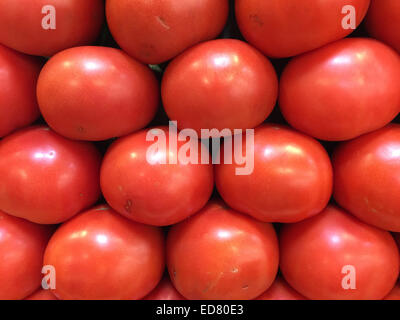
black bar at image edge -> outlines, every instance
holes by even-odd
[[[0,301],[0,307],[3,312],[8,309],[13,316],[28,314],[29,315],[37,314],[42,316],[56,318],[60,315],[79,318],[84,315],[89,315],[91,318],[97,314],[103,317],[123,317],[129,319],[214,319],[263,319],[299,316],[303,314],[308,317],[313,316],[324,319],[327,315],[341,317],[338,319],[343,319],[353,315],[358,317],[365,313],[384,308],[385,312],[389,313],[391,308],[398,310],[399,304],[395,301],[256,301],[251,301]]]

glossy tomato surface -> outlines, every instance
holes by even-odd
[[[278,275],[271,287],[256,299],[259,300],[307,300],[307,299],[296,291],[285,281],[283,277],[279,276]]]
[[[193,128],[200,134],[201,129],[242,129],[253,128],[263,122],[271,112],[274,107],[277,98],[278,84],[276,73],[271,63],[261,53],[244,42],[232,39],[220,39],[200,44],[186,51],[170,63],[164,75],[162,83],[162,97],[165,109],[170,119],[177,120],[179,128]]]
[[[36,84],[42,64],[40,60],[17,52],[0,44],[0,134],[0,138],[5,136],[15,130],[28,125],[32,123],[35,119],[39,117],[39,112],[36,97]]]
[[[400,124],[392,124],[382,129],[342,144],[336,151],[333,159],[335,179],[334,197],[338,203],[360,219],[365,222],[386,230],[400,232],[400,198],[399,194],[400,186]]]
[[[384,42],[389,45],[395,49],[400,53],[400,1],[396,0],[371,0],[371,4],[366,18],[366,27],[368,31],[371,36]]]
[[[250,167],[251,155],[254,155],[254,170],[249,174],[239,175],[237,169],[244,167],[232,155],[233,161],[231,165],[225,161],[225,153],[221,164],[215,166],[215,178],[218,191],[227,204],[238,211],[248,214],[259,220],[267,222],[296,222],[317,214],[325,208],[331,196],[333,175],[329,156],[320,143],[310,137],[284,126],[271,124],[261,126],[255,129],[253,150],[249,149],[250,142],[243,138],[241,153],[247,157],[247,166]],[[233,153],[237,152],[236,148],[240,147],[238,143],[234,142]],[[224,153],[224,146],[221,146],[221,153]]]
[[[381,299],[385,297],[394,286],[399,274],[399,253],[395,242],[389,232],[365,224],[341,209],[329,205],[321,214],[298,223],[284,225],[280,233],[280,250],[281,256],[280,267],[284,277],[293,288],[310,299],[342,299],[346,300]],[[348,287],[353,283],[354,287]]]
[[[58,298],[71,300],[97,300],[110,299],[115,300],[140,299],[151,291],[161,279],[164,268],[164,237],[161,229],[136,223],[128,220],[106,206],[98,206],[80,214],[62,225],[51,238],[45,252],[44,261],[45,265],[53,265],[57,273],[57,282],[55,293]]]
[[[44,67],[39,78],[37,92],[40,109],[47,123],[57,132],[68,138],[82,140],[104,140],[130,133],[146,126],[154,116],[158,107],[159,97],[159,85],[154,75],[150,69],[131,58],[121,50],[103,47],[78,47],[63,51],[52,57]]]
[[[50,291],[52,290],[39,289],[31,295],[24,299],[25,300],[58,300],[56,296]]]
[[[288,65],[282,74],[280,88],[280,105],[282,113],[291,126],[310,135],[323,140],[347,140],[383,127],[395,118],[400,111],[400,92],[398,88],[400,81],[400,56],[389,47],[375,40],[363,38],[351,38],[336,42],[293,59]]]
[[[175,288],[172,283],[169,277],[170,276],[165,276],[160,282],[154,290],[143,299],[144,300],[186,300]]]
[[[355,30],[343,28],[342,21],[348,23],[347,15],[349,11],[341,12],[345,6],[353,6],[355,10],[355,25],[359,26],[367,11],[370,0],[249,0],[236,0],[236,17],[240,30],[248,42],[259,49],[269,57],[289,57],[312,50],[334,41],[345,37]]]
[[[189,47],[202,41],[216,38],[223,28],[227,19],[229,7],[228,0],[165,0],[161,1],[157,0],[144,1],[140,0],[106,0],[106,7],[107,21],[113,36],[122,49],[132,56],[145,63],[156,64],[172,59]]]
[[[89,44],[95,41],[100,32],[104,19],[104,0],[98,0],[12,0],[2,0],[0,3],[0,43],[12,48],[18,51],[33,55],[50,56],[60,51],[71,47]],[[50,13],[55,20],[50,21]],[[54,25],[50,24],[54,21]]]
[[[141,223],[160,226],[174,224],[186,218],[201,209],[207,202],[211,195],[213,188],[213,171],[212,164],[200,164],[202,154],[209,158],[208,149],[194,138],[188,142],[176,141],[177,137],[170,139],[167,127],[154,129],[157,134],[153,135],[151,130],[143,130],[120,139],[115,142],[106,153],[101,170],[101,186],[103,194],[110,206],[128,218]],[[185,146],[197,149],[198,156],[197,160],[198,164],[185,162],[181,157],[181,153],[187,150]],[[154,149],[157,143],[157,137],[158,133],[164,137],[165,145]],[[176,147],[172,146],[176,143]]]
[[[222,203],[211,202],[197,214],[181,223],[172,227],[167,237],[167,263],[170,276],[177,290],[188,299],[220,300],[231,299],[254,299],[267,289],[273,282],[277,273],[279,256],[277,237],[271,224],[259,222],[247,216],[226,207]]]
[[[99,153],[95,147],[88,143],[72,141],[56,134],[47,127],[37,126],[20,130],[0,141],[0,209],[8,213],[37,223],[52,224],[63,222],[95,202],[98,198],[100,193],[99,182],[99,171],[101,159]]]
[[[0,210],[0,300],[20,300],[31,294],[40,287],[43,275],[41,274],[43,258],[43,254],[52,230],[51,227],[38,225],[25,220],[8,215]]]

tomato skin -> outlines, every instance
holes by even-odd
[[[276,73],[271,63],[255,49],[242,41],[231,39],[220,39],[200,44],[186,51],[170,63],[165,72],[162,83],[162,97],[165,110],[171,120],[177,120],[178,128],[192,128],[200,135],[202,129],[242,129],[253,128],[263,122],[273,110],[277,98],[278,84]]]
[[[331,196],[333,179],[332,168],[329,157],[324,148],[314,139],[281,125],[273,125],[269,124],[260,126],[255,129],[254,142],[254,171],[249,175],[237,175],[236,169],[242,167],[233,160],[233,164],[224,164],[221,159],[221,164],[215,166],[215,177],[217,189],[226,203],[236,210],[250,215],[259,220],[266,222],[282,222],[287,223],[300,221],[317,214],[325,208]],[[242,155],[246,154],[246,143],[244,138],[242,145]],[[224,146],[221,146],[221,153],[224,153]]]
[[[276,73],[271,63],[258,51],[242,41],[231,39],[219,39],[200,44],[186,51],[170,63],[165,72],[162,83],[162,97],[165,110],[171,120],[177,120],[179,128],[193,128],[200,135],[202,129],[241,129],[254,128],[265,120],[273,110],[277,98],[278,84]]]
[[[186,300],[175,288],[172,283],[169,277],[170,276],[165,276],[160,282],[154,290],[144,298],[142,299],[145,300]]]
[[[342,14],[342,8],[347,5],[352,5],[356,10],[356,24],[359,25],[367,12],[370,0],[326,0],[322,1],[308,0],[236,0],[235,3],[236,18],[241,32],[248,42],[263,52],[266,56],[278,58],[294,56],[323,46],[329,43],[343,38],[352,32],[352,29],[344,29],[342,26],[342,21],[346,14]]]
[[[35,121],[39,116],[39,111],[36,99],[36,84],[42,64],[42,60],[19,53],[0,44],[0,134],[0,138],[9,134],[13,131],[28,125]]]
[[[400,190],[400,125],[392,124],[384,128],[340,145],[334,154],[333,160],[334,168],[334,197],[339,204],[360,219],[365,222],[386,230],[400,232],[400,199],[398,190]]]
[[[393,289],[390,292],[384,299],[385,300],[400,300],[400,282],[397,282]]]
[[[154,0],[147,1],[137,0],[106,0],[106,13],[108,25],[113,36],[123,50],[137,59],[147,64],[158,64],[173,58],[188,48],[200,42],[216,38],[223,29],[228,16],[229,6],[227,0],[166,0],[162,1]]]
[[[283,277],[279,276],[278,275],[271,287],[256,299],[257,300],[307,300],[307,299],[296,291],[285,281]]]
[[[275,278],[278,268],[279,254],[277,238],[274,229],[271,224],[259,222],[252,218],[232,210],[217,202],[211,202],[195,215],[171,228],[167,238],[167,264],[170,276],[176,289],[187,299],[196,300],[231,300],[254,299],[268,288]]]
[[[108,203],[118,212],[128,218],[141,223],[160,226],[170,225],[178,222],[197,212],[206,204],[212,193],[214,184],[212,164],[185,164],[180,161],[177,152],[168,149],[170,141],[167,128],[161,126],[160,130],[166,135],[167,150],[160,148],[157,154],[156,163],[150,164],[147,160],[147,152],[154,141],[146,141],[147,129],[119,139],[110,147],[105,156],[102,164],[100,181],[103,194]],[[208,154],[208,150],[197,139],[189,144],[197,146],[201,153]],[[166,164],[159,162],[164,154],[168,160]],[[184,143],[180,141],[176,144],[178,152]],[[176,164],[169,163],[174,157],[178,158]]]
[[[21,130],[3,139],[0,143],[0,200],[0,209],[14,216],[20,217],[40,224],[54,224],[63,222],[95,202],[100,194],[99,182],[100,154],[94,146],[88,143],[68,140],[52,131],[47,127],[37,126]]]
[[[104,4],[103,0],[21,0],[17,1],[13,0],[2,0],[0,4],[0,43],[21,52],[28,54],[42,56],[50,56],[62,50],[72,47],[89,44],[95,41],[100,32],[104,19]],[[45,30],[42,26],[42,20],[46,17],[47,13],[42,13],[42,8],[49,5],[56,9],[56,29]]]
[[[395,49],[400,53],[400,2],[397,0],[387,0],[383,1],[379,0],[371,0],[371,4],[366,18],[366,27],[370,35],[375,38],[389,45]]]
[[[323,300],[341,299],[370,300],[381,299],[386,296],[395,284],[399,274],[399,255],[397,247],[390,233],[366,224],[358,220],[343,210],[333,206],[328,206],[323,212],[316,216],[298,223],[284,225],[279,234],[281,255],[280,266],[283,275],[290,285],[297,291],[310,299]],[[342,273],[343,266],[354,266],[356,273],[356,289],[346,289],[342,288],[342,282],[347,273]]]
[[[25,300],[58,300],[56,296],[50,291],[52,290],[39,289],[31,295],[24,299]]]
[[[400,82],[400,58],[397,53],[387,46],[375,40],[364,38],[350,38],[333,43],[319,49],[295,58],[288,65],[281,76],[280,95],[280,107],[285,118],[293,127],[318,139],[335,141],[342,140],[348,140],[383,127],[396,117],[400,110],[400,92],[397,87]]]
[[[57,285],[54,291],[57,297],[63,300],[102,300],[106,299],[117,300],[140,299],[151,291],[161,279],[165,267],[164,248],[164,236],[161,229],[136,223],[126,219],[107,206],[98,206],[80,214],[62,225],[51,238],[45,252],[44,265],[53,265],[57,273]]]
[[[41,274],[44,251],[48,240],[51,234],[52,228],[48,226],[37,225],[26,220],[11,216],[0,210],[0,300],[19,300],[24,298],[34,292],[40,286],[43,275]]]
[[[151,121],[157,111],[159,100],[159,84],[151,70],[145,66],[131,58],[121,50],[103,47],[77,47],[60,52],[49,60],[40,74],[37,90],[38,100],[41,111],[46,121],[55,131],[64,136],[72,139],[98,141],[128,134],[144,127]],[[85,95],[81,94],[84,89]]]

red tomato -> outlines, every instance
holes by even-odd
[[[372,0],[371,5],[366,18],[366,26],[369,34],[391,46],[395,49],[400,53],[400,1],[396,0]]]
[[[58,300],[56,296],[49,290],[40,289],[28,297],[23,300]]]
[[[310,0],[236,0],[236,18],[240,29],[246,40],[259,49],[268,56],[275,57],[285,57],[294,56],[304,52],[312,50],[339,39],[343,38],[354,30],[343,28],[342,21],[348,22],[347,16],[348,12],[342,13],[343,8],[350,5],[354,7],[356,16],[356,26],[360,24],[366,13],[371,0],[324,0],[322,1]]]
[[[283,114],[287,121],[295,128],[319,139],[328,140],[347,140],[383,127],[396,117],[400,110],[400,56],[386,45],[371,39],[361,38],[353,38],[339,41],[295,58],[288,65],[281,76],[280,97],[280,106]]]
[[[221,39],[203,43],[188,50],[170,63],[164,75],[162,83],[162,96],[165,109],[170,119],[177,120],[179,128],[193,128],[200,134],[200,129],[240,129],[253,128],[263,122],[271,112],[274,107],[277,98],[278,84],[276,73],[271,63],[259,52],[244,42],[232,39]]]
[[[393,289],[390,292],[384,299],[385,300],[400,300],[400,282],[397,282],[397,283]]]
[[[35,58],[19,53],[0,44],[0,134],[0,138],[7,135],[16,129],[29,125],[39,117],[39,112],[36,100],[36,82],[42,65],[41,61]]]
[[[95,40],[99,33],[104,20],[104,0],[98,0],[14,0],[2,0],[0,3],[0,43],[19,51],[32,55],[51,56],[57,52],[71,47],[89,44]],[[50,14],[54,12],[55,20],[50,21]],[[55,21],[54,25],[51,25],[51,21]]]
[[[22,299],[31,294],[40,286],[43,274],[41,274],[43,258],[43,254],[52,229],[50,227],[38,225],[25,220],[8,215],[1,211],[0,212],[0,300],[17,300]]]
[[[145,63],[152,64],[157,64],[173,58],[189,47],[202,41],[213,39],[221,32],[227,19],[229,7],[227,0],[161,0],[106,0],[106,7],[107,21],[112,34],[122,49],[132,56]]]
[[[180,293],[188,299],[197,300],[254,299],[267,289],[273,282],[277,273],[279,256],[277,239],[274,229],[271,224],[259,222],[247,216],[230,209],[219,203],[211,202],[196,215],[172,227],[167,237],[167,263],[169,272],[174,285]]]
[[[98,199],[100,193],[99,182],[100,155],[94,146],[88,143],[71,141],[60,136],[46,127],[31,127],[19,131],[7,137],[0,142],[0,209],[12,215],[38,223],[47,224],[55,224],[66,220],[92,204]]]
[[[399,253],[395,242],[390,233],[365,224],[338,208],[330,206],[319,215],[295,224],[284,225],[280,233],[280,249],[281,255],[280,266],[284,277],[293,288],[308,298],[321,300],[340,299],[372,299],[381,299],[386,296],[393,287],[399,274]],[[354,274],[353,283],[356,288],[347,288]]]
[[[105,155],[101,170],[101,186],[103,194],[107,201],[114,209],[128,218],[141,223],[160,226],[174,224],[186,218],[201,209],[207,202],[213,190],[213,169],[211,164],[187,164],[180,160],[179,151],[187,142],[177,141],[178,150],[168,149],[172,143],[168,133],[168,129],[162,128],[158,131],[165,135],[166,148],[160,147],[157,152],[148,157],[148,151],[155,142],[145,140],[149,130],[144,130],[120,139],[113,144]],[[208,156],[208,150],[197,139],[188,141],[189,145],[196,148]],[[171,163],[176,158],[176,164]],[[163,163],[164,156],[167,162]]]
[[[338,203],[360,219],[365,222],[386,230],[400,232],[400,198],[399,194],[400,186],[400,125],[392,124],[382,129],[342,144],[336,151],[333,158],[334,168],[334,197]]]
[[[58,298],[65,300],[93,300],[114,299],[119,300],[140,299],[151,291],[161,279],[165,267],[164,254],[164,239],[161,229],[136,223],[128,220],[106,206],[99,206],[85,212],[62,224],[50,240],[45,252],[44,265],[53,265],[56,270],[56,286],[55,293]]]
[[[78,47],[63,51],[54,56],[44,67],[39,77],[37,92],[40,109],[47,123],[57,132],[68,138],[82,140],[104,140],[118,136],[125,135],[131,132],[145,127],[155,115],[159,101],[159,85],[154,75],[150,69],[134,60],[120,50],[112,48],[100,47]]]
[[[154,290],[143,299],[144,300],[186,300],[175,288],[171,282],[169,276],[165,276],[160,282]]]
[[[275,125],[264,125],[255,129],[254,142],[254,171],[248,175],[238,175],[236,170],[244,166],[234,161],[232,165],[223,163],[215,167],[215,178],[218,191],[228,205],[239,211],[250,215],[257,219],[267,222],[296,222],[317,214],[325,208],[331,196],[332,190],[332,168],[329,157],[324,148],[314,139],[283,126]],[[241,154],[246,154],[247,145],[243,138]],[[224,151],[223,145],[220,152]]]
[[[275,279],[275,281],[274,282],[269,289],[256,299],[259,300],[307,300],[307,299],[296,291],[285,281],[283,277],[279,276]]]

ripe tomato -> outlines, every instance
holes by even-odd
[[[279,276],[275,279],[275,280],[271,287],[260,296],[256,299],[259,300],[307,300],[307,299],[296,291],[285,281],[283,277]]]
[[[39,289],[34,293],[23,300],[58,300],[56,296],[49,290]]]
[[[240,129],[253,128],[263,122],[271,112],[274,107],[277,98],[278,84],[276,73],[271,63],[259,52],[244,42],[232,39],[220,39],[200,44],[186,51],[170,63],[164,75],[162,83],[162,96],[165,110],[170,119],[177,120],[179,128],[193,128],[200,134],[200,129]]]
[[[30,124],[39,117],[39,112],[36,100],[36,82],[42,65],[41,61],[35,58],[19,53],[0,44],[0,134],[0,138],[5,136],[15,130]]]
[[[396,0],[371,0],[371,5],[368,12],[366,19],[366,26],[368,31],[370,35],[382,41],[391,46],[395,49],[400,53],[400,1]]]
[[[400,282],[397,282],[397,283],[393,289],[390,292],[384,299],[385,300],[400,300]]]
[[[55,131],[68,138],[82,140],[104,140],[118,136],[125,135],[131,132],[145,127],[155,115],[159,101],[159,85],[154,75],[150,69],[134,60],[120,50],[112,48],[100,47],[78,47],[63,51],[54,56],[44,67],[39,77],[37,92],[40,109],[46,121]]]
[[[31,294],[40,286],[43,274],[41,274],[43,258],[43,254],[52,229],[50,227],[38,225],[25,220],[8,215],[1,211],[0,212],[0,300],[17,300],[22,299]]]
[[[160,147],[157,152],[149,156],[148,152],[155,143],[145,138],[150,130],[144,130],[117,140],[110,148],[104,158],[101,170],[101,186],[104,196],[111,207],[128,218],[141,223],[160,226],[174,224],[186,218],[201,209],[207,202],[213,190],[213,169],[211,164],[187,164],[179,159],[179,150],[187,142],[177,141],[177,151],[169,148],[173,143],[170,139],[167,128],[159,128],[159,132],[165,134],[166,148]],[[195,147],[208,157],[208,150],[197,139],[188,141],[189,145]],[[164,156],[167,161],[163,163]],[[176,163],[172,163],[175,157]]]
[[[280,106],[283,114],[287,121],[295,128],[319,139],[328,140],[347,140],[382,127],[394,119],[400,110],[400,92],[398,85],[400,81],[400,56],[386,45],[371,39],[361,38],[353,38],[341,40],[293,59],[282,73],[280,91]]]
[[[165,267],[164,254],[164,238],[161,229],[136,223],[128,220],[106,206],[99,206],[80,214],[62,225],[51,238],[45,252],[44,265],[54,265],[56,272],[56,286],[55,293],[58,298],[65,300],[93,300],[114,299],[119,300],[140,299],[151,291],[161,279]]]
[[[170,276],[177,290],[188,299],[194,300],[207,299],[221,300],[230,299],[254,299],[267,289],[273,282],[277,273],[279,256],[277,239],[274,229],[271,224],[259,222],[247,216],[230,209],[219,203],[211,202],[196,215],[172,227],[167,237],[167,263]]]
[[[100,155],[94,146],[88,143],[71,141],[60,136],[46,127],[30,127],[13,134],[0,141],[0,209],[12,215],[38,223],[47,224],[55,224],[66,220],[92,204],[98,199],[100,193],[99,182]]]
[[[175,288],[172,283],[169,277],[170,276],[165,276],[160,282],[154,290],[143,299],[144,300],[186,300]]]
[[[283,126],[275,125],[264,125],[255,129],[254,142],[254,171],[248,175],[237,175],[236,169],[243,166],[233,160],[233,164],[224,164],[216,165],[215,170],[216,185],[220,194],[227,204],[238,211],[248,214],[259,220],[267,222],[296,222],[317,214],[325,208],[331,196],[332,190],[332,168],[329,157],[324,148],[314,139]],[[247,144],[243,141],[241,154],[246,154]],[[220,152],[224,152],[223,145]]]
[[[322,1],[308,0],[236,0],[236,18],[240,29],[247,41],[259,49],[268,56],[273,57],[285,57],[294,56],[312,50],[339,39],[343,38],[352,32],[352,29],[345,29],[342,24],[343,18],[347,23],[346,13],[342,13],[342,8],[349,5],[354,7],[356,11],[356,27],[360,24],[366,13],[371,0],[326,0]]]
[[[106,7],[107,21],[112,34],[122,49],[132,56],[145,63],[152,64],[157,64],[173,58],[189,47],[202,41],[213,39],[221,32],[227,19],[229,7],[227,0],[165,0],[161,1],[157,0],[144,1],[140,0],[106,0]]]
[[[360,219],[365,222],[386,230],[400,232],[400,198],[399,194],[400,186],[400,125],[392,124],[382,129],[342,144],[336,151],[333,158],[334,170],[334,197],[338,203]]]
[[[341,209],[329,205],[321,214],[311,218],[295,224],[288,224],[283,226],[280,233],[280,249],[281,255],[280,266],[284,277],[293,288],[308,298],[325,300],[334,299],[381,299],[386,296],[393,287],[399,274],[399,253],[395,242],[390,233],[365,224],[353,217]],[[354,287],[346,287],[354,274]]]
[[[0,3],[0,43],[19,51],[29,54],[44,56],[51,56],[57,52],[71,47],[89,44],[95,40],[99,33],[104,20],[104,0],[98,0],[13,0],[2,0]],[[47,28],[50,24],[49,13],[53,13],[48,7],[53,7],[55,20],[54,28]]]

